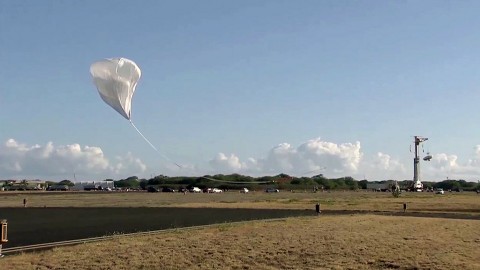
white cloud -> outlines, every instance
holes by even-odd
[[[320,166],[324,166],[333,171],[333,172],[344,173],[354,173],[358,171],[359,164],[363,155],[360,150],[361,146],[360,142],[337,144],[336,143],[323,141],[319,138],[309,141],[299,146],[297,151],[301,157],[300,161],[304,164],[305,162],[309,165],[305,169],[311,170],[316,169]]]
[[[13,139],[9,139],[0,148],[0,165],[1,173],[0,178],[26,178],[33,177],[35,178],[48,177],[56,178],[61,177],[69,177],[74,174],[97,178],[101,176],[121,175],[128,172],[133,173],[140,173],[146,171],[146,166],[140,159],[133,157],[131,153],[127,153],[125,157],[117,157],[113,163],[106,158],[101,148],[76,144],[55,146],[51,141],[43,146],[37,144],[30,146],[18,142]]]
[[[254,176],[273,175],[284,173],[296,176],[310,176],[321,173],[329,177],[351,176],[357,179],[361,179],[365,176],[368,180],[401,179],[413,179],[413,157],[402,160],[384,152],[378,152],[373,155],[365,155],[362,151],[360,142],[334,143],[315,138],[296,146],[286,143],[281,143],[269,150],[266,156],[242,159],[234,153],[227,154],[219,153],[209,161],[210,170],[205,170],[200,164],[183,164],[180,169],[173,164],[166,165],[158,172],[167,175],[185,175],[196,176],[205,174],[230,173],[237,173]],[[29,145],[10,139],[0,146],[0,179],[8,179],[36,178],[58,180],[71,178],[75,172],[78,180],[100,180],[106,178],[119,179],[134,175],[145,178],[145,173],[149,170],[143,161],[131,153],[111,158],[107,158],[101,148],[93,146],[82,146],[78,144],[64,145],[55,145],[51,142],[41,145]],[[463,161],[455,154],[440,153],[434,154],[430,162],[421,161],[421,179],[429,181],[441,181],[447,178],[454,179],[463,179],[474,182],[480,178],[480,145],[476,145],[470,158]]]
[[[248,158],[246,162],[241,162],[237,155],[231,154],[230,156],[220,153],[209,162],[213,169],[224,172],[237,172],[254,175],[284,173],[295,175],[304,175],[308,172],[319,171],[326,167],[331,174],[340,175],[349,174],[357,172],[362,155],[360,151],[360,142],[352,143],[337,144],[323,141],[319,138],[307,141],[296,148],[287,143],[282,143],[272,148],[266,157],[257,159],[253,158]]]
[[[210,161],[210,165],[218,170],[220,173],[225,172],[236,172],[242,169],[242,165],[238,157],[232,154],[229,156],[227,156],[223,153],[219,153],[215,158]]]
[[[132,153],[128,152],[126,156],[117,156],[116,158],[117,162],[114,166],[114,170],[115,174],[120,175],[136,175],[140,173],[142,173],[146,171],[147,167],[140,159],[133,156]]]
[[[480,177],[480,144],[475,147],[475,152],[472,157],[464,162],[460,161],[457,155],[444,153],[434,154],[431,161],[427,172],[432,178],[442,180],[446,179],[447,177],[451,179],[461,179],[477,181]]]
[[[404,164],[397,159],[392,158],[390,155],[380,152],[378,152],[375,156],[369,159],[362,161],[361,167],[363,172],[370,180],[374,180],[395,179],[402,180],[410,178]]]
[[[234,154],[227,155],[220,153],[209,162],[215,173],[238,173],[256,176],[263,175],[272,175],[283,173],[298,176],[310,176],[320,172],[329,177],[352,176],[357,179],[365,177],[370,181],[375,180],[396,179],[400,180],[413,179],[413,157],[401,160],[383,152],[379,152],[371,156],[364,156],[360,142],[348,143],[339,143],[329,142],[316,138],[301,144],[296,148],[288,143],[281,143],[271,149],[266,157],[254,158],[250,157],[244,161]],[[477,145],[471,159],[461,163],[457,155],[444,153],[434,154],[430,162],[421,160],[421,179],[425,181],[441,181],[447,178],[454,179],[464,179],[475,182],[480,176],[480,145]]]

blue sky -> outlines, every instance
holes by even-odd
[[[480,130],[477,122],[480,78],[480,35],[478,31],[480,2],[471,1],[139,1],[3,1],[0,13],[0,179],[11,178],[71,179],[74,170],[79,180],[158,175],[197,175],[235,172],[252,175],[268,175],[286,173],[299,176],[315,169],[330,177],[350,175],[358,179],[380,180],[388,178],[409,179],[413,177],[412,154],[408,151],[414,134],[431,138],[423,147],[434,156],[431,162],[422,164],[423,179],[437,181],[450,177],[477,181],[480,173]],[[94,61],[112,57],[124,57],[134,60],[143,71],[132,104],[132,121],[162,153],[183,166],[180,170],[149,147],[126,120],[101,100],[89,74],[89,67]]]

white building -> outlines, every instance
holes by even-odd
[[[109,189],[113,190],[114,188],[114,181],[111,181],[106,180],[102,181],[89,181],[75,182],[75,185],[70,189],[76,191],[91,190],[95,189],[96,190],[102,190]]]

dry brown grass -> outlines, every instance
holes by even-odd
[[[9,256],[0,260],[0,269],[480,269],[480,220],[459,220],[428,218],[379,216],[369,215],[353,215],[351,216],[324,216],[305,218],[290,218],[283,221],[257,221],[238,225],[225,224],[205,229],[188,231],[178,231],[134,238],[130,237],[119,237],[113,240],[61,248],[42,252]]]
[[[126,193],[90,192],[82,193],[66,192],[9,193],[0,193],[0,207],[23,207],[23,198],[27,198],[29,207],[142,207],[160,207],[164,206],[185,207],[259,208],[302,209],[314,209],[315,203],[320,203],[322,209],[339,210],[360,210],[397,211],[402,209],[403,203],[407,203],[409,211],[420,211],[459,212],[480,214],[480,195],[471,192],[455,193],[448,193],[444,195],[436,195],[432,193],[403,193],[400,198],[394,198],[390,193],[378,192],[344,192],[340,191],[336,192],[301,193],[283,192],[271,194],[259,191],[249,194],[242,194],[238,192],[229,192],[222,194],[185,194],[133,192]]]
[[[480,220],[460,220],[429,218],[354,215],[350,216],[321,216],[317,218],[292,218],[285,221],[268,222],[260,221],[239,225],[224,224],[208,229],[172,232],[134,238],[122,236],[110,241],[60,248],[48,251],[10,256],[0,259],[0,269],[480,269]],[[388,193],[361,192],[301,193],[281,192],[277,194],[266,194],[262,192],[247,194],[232,192],[221,194],[118,193],[59,193],[0,193],[0,207],[22,207],[23,198],[28,198],[28,207],[159,207],[163,206],[188,207],[278,208],[282,209],[314,209],[315,204],[320,203],[323,210],[357,210],[400,211],[404,202],[408,203],[408,211],[445,212],[461,212],[480,215],[480,196],[473,193],[449,193],[443,196],[430,193],[406,193],[395,199]]]

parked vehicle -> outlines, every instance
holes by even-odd
[[[158,188],[151,186],[147,188],[147,192],[159,192]]]
[[[265,191],[265,192],[270,193],[277,193],[280,191],[278,189],[272,188],[267,188]]]
[[[66,185],[52,185],[54,186],[49,186],[47,189],[47,191],[68,191],[69,189],[70,188]]]
[[[244,188],[240,190],[240,193],[247,193],[250,191],[246,188]]]
[[[175,192],[175,190],[173,188],[165,187],[163,189],[162,187],[162,192]]]
[[[98,185],[94,184],[88,184],[90,185],[86,185],[82,188],[86,191],[94,191],[101,190],[102,187]]]
[[[200,193],[203,191],[199,188],[197,187],[193,187],[188,191],[195,193]]]
[[[442,188],[438,188],[435,192],[435,194],[444,194],[444,190]]]
[[[213,188],[212,191],[214,193],[221,193],[224,191],[222,190],[217,188]]]

